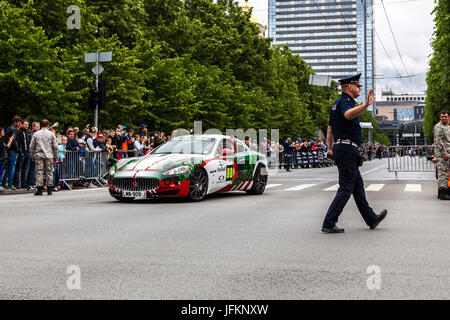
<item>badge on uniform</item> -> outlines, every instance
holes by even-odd
[[[336,106],[337,108],[336,104],[333,104],[332,106],[332,110],[336,110]]]

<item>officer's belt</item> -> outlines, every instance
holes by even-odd
[[[336,144],[347,144],[355,146],[357,149],[358,147],[358,145],[356,143],[351,141],[352,140],[346,139],[338,139],[333,143]]]

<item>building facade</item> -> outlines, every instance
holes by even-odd
[[[377,102],[376,107],[376,117],[379,128],[389,139],[392,145],[425,145],[427,141],[423,129],[425,105],[425,94],[396,94],[391,91],[382,91],[381,101]]]
[[[294,54],[301,55],[317,74],[324,75],[329,75],[336,80],[352,74],[362,73],[360,81],[363,85],[360,100],[365,99],[370,88],[375,88],[374,77],[373,9],[372,0],[269,0],[268,9],[269,37],[273,39],[273,44],[282,46],[287,44]]]
[[[386,91],[382,91],[382,94],[381,101],[409,101],[422,102],[424,103],[426,95],[425,93],[421,94],[396,94],[394,93],[390,90],[384,90]]]

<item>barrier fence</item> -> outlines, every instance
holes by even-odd
[[[421,146],[404,146],[388,147],[388,152],[389,156],[388,161],[388,172],[395,172],[396,179],[398,177],[398,172],[435,172],[437,166],[431,161],[434,155],[434,146],[426,145]]]
[[[56,180],[71,189],[71,188],[68,182],[80,180],[84,182],[95,181],[103,186],[101,179],[107,174],[109,166],[108,165],[108,159],[110,155],[106,152],[88,151],[85,153],[81,153],[77,151],[66,151],[64,158],[57,161],[56,168],[56,173],[57,175]]]
[[[295,169],[299,168],[312,168],[325,167],[334,165],[334,161],[330,160],[326,158],[326,154],[323,150],[313,151],[306,151],[308,152],[297,150],[293,152],[291,157],[286,157],[286,154],[282,153],[279,153],[279,161],[278,165],[280,169],[285,168],[288,163]]]

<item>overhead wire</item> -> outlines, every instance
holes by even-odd
[[[400,52],[398,44],[392,29],[392,27],[387,13],[383,0],[381,0],[381,1],[384,11],[390,30],[391,34],[394,40],[395,45],[399,56],[405,71],[408,77],[408,72],[405,65],[404,61]],[[409,78],[411,93],[412,94],[413,94],[411,78]]]

